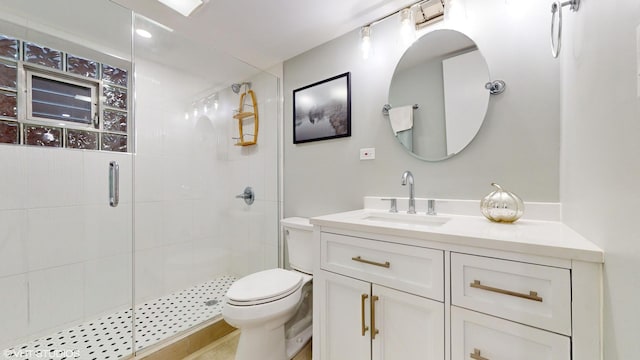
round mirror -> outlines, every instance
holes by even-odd
[[[482,125],[487,110],[490,93],[484,86],[489,80],[489,73],[487,64],[474,41],[464,34],[454,30],[442,29],[433,31],[424,35],[408,48],[396,67],[389,90],[389,104],[385,106],[393,134],[406,150],[416,157],[428,161],[438,161],[446,159],[462,151],[474,138]]]

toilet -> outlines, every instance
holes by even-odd
[[[285,240],[289,256],[289,261],[292,271],[278,268],[266,270],[251,274],[236,281],[231,285],[226,294],[222,314],[226,322],[241,330],[235,360],[290,360],[311,338],[312,328],[312,275],[312,249],[313,227],[306,218],[293,217],[281,220],[285,235]]]

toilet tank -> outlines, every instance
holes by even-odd
[[[312,274],[313,266],[312,248],[313,238],[313,225],[310,224],[308,218],[295,217],[287,218],[281,220],[281,224],[284,228],[285,240],[288,252],[290,266],[294,269],[305,273]]]

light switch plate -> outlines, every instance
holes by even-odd
[[[360,160],[371,160],[375,159],[375,148],[364,148],[360,149]]]

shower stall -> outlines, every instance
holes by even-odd
[[[279,223],[281,205],[279,169],[280,109],[279,78],[221,52],[209,44],[194,42],[173,30],[107,0],[54,0],[42,1],[0,0],[0,161],[0,359],[124,359],[160,346],[201,326],[219,320],[222,296],[237,277],[281,264]],[[244,88],[254,91],[260,116],[260,140],[253,146],[237,146],[238,122],[234,117]],[[237,197],[247,187],[254,189],[255,201],[249,205]],[[146,30],[152,38],[137,36],[136,29]]]

